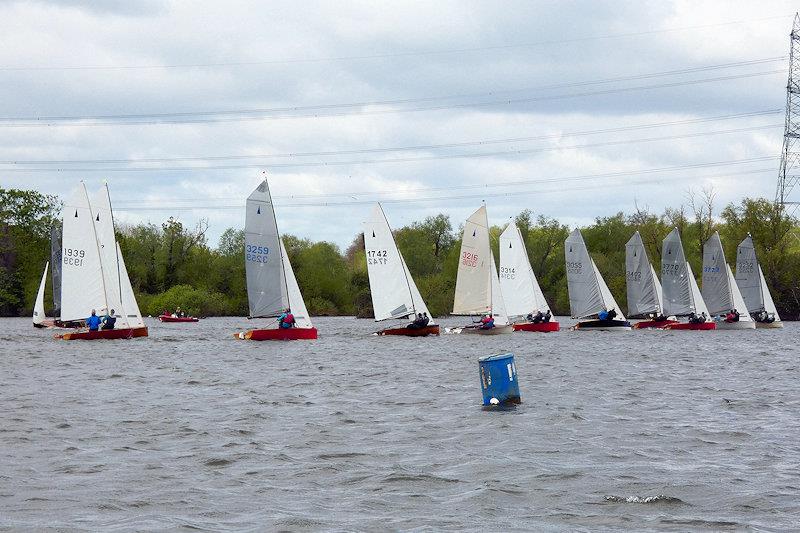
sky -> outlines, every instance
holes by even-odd
[[[502,225],[525,208],[573,226],[590,224],[595,218],[644,208],[659,215],[666,207],[688,206],[689,196],[713,187],[717,210],[748,195],[774,198],[783,132],[790,30],[797,4],[789,1],[590,1],[283,2],[46,1],[0,1],[0,187],[31,189],[64,197],[83,179],[91,190],[108,182],[118,224],[161,223],[171,215],[190,227],[205,219],[212,246],[227,227],[243,228],[245,198],[267,175],[281,233],[349,246],[375,201],[381,201],[391,225],[397,228],[442,212],[458,227],[485,200],[491,224]]]

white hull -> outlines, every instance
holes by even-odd
[[[757,330],[758,329],[770,329],[783,328],[784,326],[782,322],[783,321],[774,321],[776,322],[769,323],[759,322],[755,322]]]
[[[736,330],[755,329],[757,324],[753,321],[745,321],[733,322],[729,323],[724,321],[716,322],[716,326],[717,330]]]
[[[513,327],[510,323],[506,325],[496,326],[490,329],[483,329],[476,327],[464,327],[446,328],[444,333],[453,334],[468,334],[491,335],[496,335],[509,333],[513,333]]]
[[[579,328],[571,328],[577,331],[603,331],[614,332],[627,331],[631,331],[631,326],[611,326],[607,327],[601,327]]]

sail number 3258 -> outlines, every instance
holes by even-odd
[[[85,250],[81,249],[64,248],[63,253],[63,264],[71,266],[83,266],[83,261],[85,257]]]

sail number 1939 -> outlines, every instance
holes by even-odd
[[[83,266],[83,261],[85,257],[85,250],[82,249],[64,248],[62,258],[63,256],[63,264],[71,266]]]

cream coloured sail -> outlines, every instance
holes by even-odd
[[[496,326],[502,326],[509,323],[504,298],[497,272],[495,260],[492,252],[490,252],[491,260],[491,297],[492,315]]]
[[[295,326],[299,328],[312,328],[313,326],[307,309],[298,285],[295,275],[284,246],[282,239],[279,239],[282,263],[286,278],[287,288],[288,305],[295,319]]]
[[[250,317],[274,317],[280,315],[288,305],[287,284],[281,257],[281,248],[273,206],[267,182],[265,179],[249,196],[246,203],[245,246],[245,262]]]
[[[105,283],[94,223],[88,196],[85,186],[82,181],[80,186],[75,189],[63,207],[62,264],[61,319],[65,321],[82,320],[89,316],[92,309],[98,310],[108,308]]]
[[[735,308],[740,314],[740,322],[752,321],[743,298],[731,270],[725,259],[724,253],[718,231],[715,232],[708,240],[703,247],[703,263],[702,290],[703,298],[711,314],[716,315],[724,315]]]
[[[490,256],[490,249],[487,212],[483,205],[467,219],[464,228],[459,259],[453,311],[453,315],[483,315],[491,312],[491,285],[492,281],[491,272],[492,264]]]
[[[594,316],[604,310],[616,309],[618,320],[625,320],[622,312],[599,272],[594,262],[590,257],[584,241],[579,230],[575,229],[568,237],[565,242],[565,254],[571,317],[580,319]]]
[[[384,212],[380,204],[376,204],[364,226],[364,242],[373,308],[376,321],[403,318],[420,313],[428,313],[428,310],[398,248]]]
[[[759,313],[763,311],[774,316],[776,322],[780,322],[779,316],[756,255],[752,237],[748,234],[746,238],[741,242],[737,249],[736,275],[735,279],[748,310],[752,313]]]
[[[764,310],[765,312],[774,316],[774,322],[782,322],[768,287],[760,265],[758,267],[760,280],[762,287],[762,293],[764,296]]]
[[[645,316],[651,314],[660,315],[663,310],[660,285],[648,257],[640,235],[637,230],[626,245],[626,278],[628,313],[632,316]]]
[[[32,319],[34,325],[42,324],[45,318],[46,318],[44,306],[44,295],[49,264],[49,262],[47,262],[43,273],[34,306]]]
[[[500,235],[500,269],[499,278],[506,310],[511,317],[525,316],[530,313],[545,312],[550,310],[531,266],[523,239],[520,230],[514,223],[510,223]]]
[[[140,328],[145,327],[133,290],[125,264],[123,256],[118,243],[116,243],[117,256],[119,259],[120,285],[121,308],[124,313],[123,318],[123,322],[127,323],[127,327],[134,328]]]

